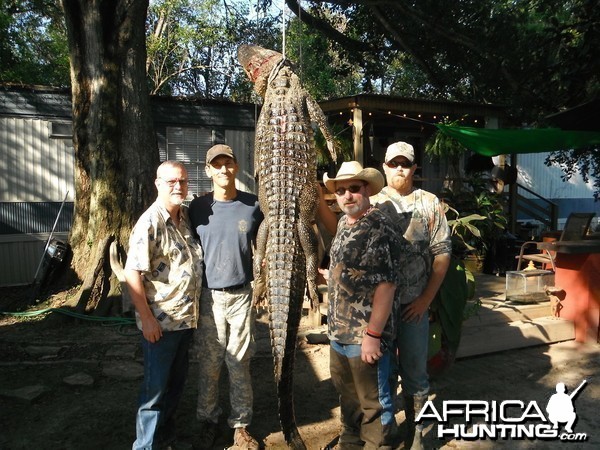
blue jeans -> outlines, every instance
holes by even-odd
[[[151,450],[156,443],[157,431],[167,436],[174,436],[174,415],[182,394],[188,371],[189,363],[189,350],[193,334],[192,328],[178,331],[164,332],[160,340],[152,344],[142,337],[142,347],[144,359],[144,379],[140,390],[139,405],[136,418],[136,430],[137,438],[132,447],[135,450]]]
[[[426,311],[419,322],[405,322],[401,320],[402,307],[408,305],[401,305],[397,322],[397,345],[399,352],[398,359],[399,365],[398,369],[401,381],[403,395],[426,395],[429,391],[429,382],[427,370],[428,345],[429,341],[429,315]]]

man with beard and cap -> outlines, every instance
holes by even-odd
[[[378,193],[384,184],[383,175],[373,167],[364,169],[357,161],[342,163],[335,179],[324,175],[324,185],[335,194],[338,204],[344,214],[338,222],[336,234],[331,244],[329,270],[319,270],[328,281],[328,334],[330,341],[330,369],[332,381],[339,395],[342,427],[337,448],[344,450],[368,448],[373,449],[391,449],[395,426],[393,399],[390,384],[390,350],[394,334],[394,295],[397,285],[401,284],[397,267],[406,264],[402,240],[389,220],[382,212],[370,205],[369,196]]]
[[[415,416],[422,408],[428,396],[429,386],[427,367],[429,332],[429,318],[428,309],[440,287],[450,264],[451,248],[450,234],[443,207],[438,198],[433,194],[413,186],[413,177],[417,168],[413,146],[405,142],[397,142],[390,145],[387,149],[383,166],[388,185],[370,200],[392,221],[409,244],[410,264],[397,266],[407,284],[397,290],[396,294],[399,304],[397,324],[398,369],[401,380],[402,392],[409,431],[409,441],[413,436],[411,449],[422,449],[422,425],[415,425]]]
[[[188,177],[186,169],[182,163],[175,161],[165,161],[158,168],[155,183],[158,193],[157,199],[141,216],[131,232],[125,276],[129,292],[136,311],[137,326],[142,332],[142,347],[144,359],[144,379],[141,387],[136,422],[136,439],[132,449],[149,449],[168,447],[175,443],[175,413],[183,392],[189,365],[189,349],[198,319],[198,301],[201,288],[203,253],[190,225],[187,208],[183,204],[188,192]]]

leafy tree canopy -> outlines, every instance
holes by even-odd
[[[6,83],[35,84],[65,87],[69,85],[69,68],[68,49],[62,12],[57,2],[52,0],[0,0],[0,82]]]
[[[546,125],[544,118],[563,109],[573,107],[600,96],[600,11],[595,0],[458,0],[446,2],[431,0],[410,1],[406,0],[284,0],[289,8],[313,33],[318,32],[336,47],[338,53],[346,56],[346,63],[360,68],[362,75],[362,92],[376,92],[420,98],[432,98],[504,105],[516,124]],[[585,180],[595,178],[595,197],[600,196],[600,152],[598,148],[557,151],[547,159],[546,164],[560,164],[567,179],[579,171]],[[262,0],[262,4],[271,4],[273,0]]]
[[[599,95],[600,89],[600,11],[595,0],[458,0],[450,2],[393,0],[303,0],[285,0],[291,11],[305,24],[345,50],[349,61],[364,69],[364,89],[392,94],[506,105],[516,120],[532,123],[565,107],[572,107]]]
[[[358,93],[378,93],[419,98],[452,100],[505,105],[515,124],[545,125],[543,118],[562,109],[576,106],[600,95],[600,11],[595,0],[458,0],[447,2],[432,0],[283,0],[296,19],[287,21],[286,54],[298,64],[301,77],[311,94],[319,100]],[[256,100],[235,56],[237,46],[243,43],[255,43],[281,51],[280,11],[282,0],[152,0],[147,16],[148,79],[151,93],[171,95],[195,95],[206,98],[228,98],[239,101]],[[56,0],[0,0],[0,82],[65,86],[69,84],[68,56],[62,12]],[[565,151],[553,156],[553,161],[566,167],[566,176],[578,170],[584,176],[599,178],[600,154],[595,148],[574,152]]]
[[[251,94],[251,89],[237,62],[236,50],[241,43],[265,42],[267,46],[275,44],[274,17],[251,13],[246,2],[229,2],[222,0],[156,0],[151,3],[147,19],[148,29],[147,45],[148,53],[147,69],[151,84],[151,92],[172,95],[193,95],[205,98],[232,98],[240,100],[247,99]]]

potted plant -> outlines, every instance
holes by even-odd
[[[451,233],[453,255],[462,260],[469,271],[473,273],[481,273],[483,266],[483,260],[482,253],[485,247],[481,237],[481,232],[476,223],[485,220],[484,216],[475,213],[463,216],[455,209],[446,204],[447,209],[446,213]]]

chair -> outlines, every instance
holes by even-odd
[[[571,213],[568,217],[563,230],[559,239],[561,241],[573,241],[582,240],[587,233],[592,219],[596,213]],[[544,249],[542,253],[528,254],[524,253],[526,248],[533,245],[537,245],[536,241],[528,241],[522,244],[519,255],[515,257],[518,259],[517,270],[521,270],[523,260],[531,261],[543,264],[543,268],[550,264],[554,272],[556,269],[553,252]]]

